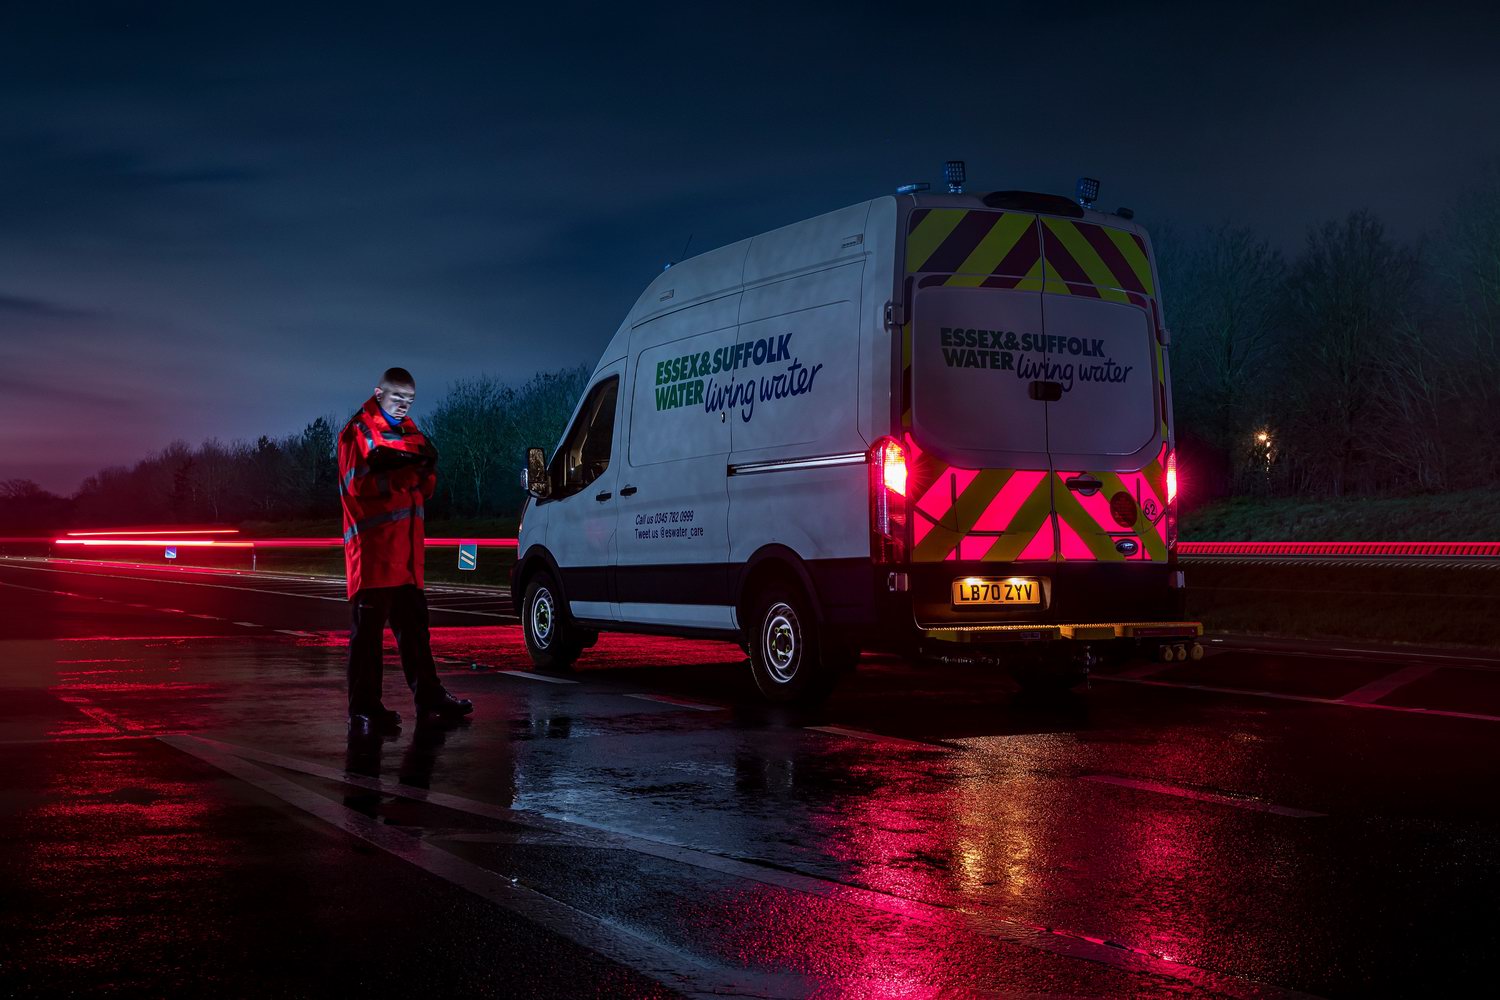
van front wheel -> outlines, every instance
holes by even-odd
[[[837,671],[824,662],[817,623],[805,598],[788,587],[774,586],[762,592],[752,604],[747,635],[753,677],[760,693],[770,701],[783,704],[812,704],[826,697],[837,678]]]
[[[559,589],[549,574],[542,571],[531,581],[526,590],[522,618],[524,638],[533,664],[540,670],[570,670],[580,654],[583,644],[582,637],[564,605]]]

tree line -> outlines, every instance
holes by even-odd
[[[1491,168],[1480,183],[1459,197],[1433,231],[1410,243],[1393,238],[1375,213],[1361,210],[1310,228],[1298,253],[1289,260],[1250,228],[1222,224],[1183,241],[1166,234],[1156,244],[1172,337],[1173,389],[1185,494],[1200,501],[1226,495],[1344,496],[1449,491],[1483,487],[1500,478],[1500,168]]]
[[[49,530],[76,525],[121,526],[134,524],[229,523],[310,519],[333,522],[339,515],[336,438],[347,417],[317,416],[297,433],[277,438],[262,436],[253,442],[208,439],[195,447],[179,440],[129,466],[112,466],[86,478],[72,497],[60,497],[23,478],[0,482],[0,515],[9,531]],[[420,425],[439,450],[438,491],[430,503],[429,518],[486,518],[516,514],[524,496],[519,477],[528,445],[550,447],[558,440],[590,373],[581,366],[538,374],[516,386],[486,375],[454,382]]]

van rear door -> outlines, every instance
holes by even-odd
[[[905,262],[911,289],[911,321],[903,331],[903,422],[910,454],[913,562],[1050,560],[1055,552],[1045,404],[1029,396],[1030,376],[1019,370],[1025,358],[1038,358],[1043,324],[1041,243],[1037,215],[1027,212],[956,208],[916,208],[909,218]]]
[[[1040,225],[1044,259],[1042,326],[1046,335],[1046,375],[1057,398],[1047,404],[1047,422],[1060,560],[1159,561],[1166,560],[1165,417],[1162,361],[1155,320],[1154,281],[1147,243],[1132,231],[1088,222],[1041,216]]]
[[[903,423],[912,454],[913,562],[982,561],[1164,560],[1166,425],[1154,282],[1147,243],[1131,230],[1028,212],[959,208],[916,208],[910,215],[906,250],[912,321],[904,332]]]

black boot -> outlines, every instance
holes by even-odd
[[[417,700],[417,709],[420,716],[434,715],[444,717],[459,717],[468,715],[474,710],[471,700],[455,697],[445,689],[439,688],[436,694],[423,696]]]
[[[373,708],[351,713],[348,721],[350,732],[357,735],[399,734],[401,727],[401,717],[399,713],[378,705]]]

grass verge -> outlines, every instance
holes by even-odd
[[[1500,493],[1485,489],[1434,495],[1344,498],[1236,498],[1183,512],[1180,528],[1183,541],[1210,541],[1285,540],[1294,541],[1500,541]]]

